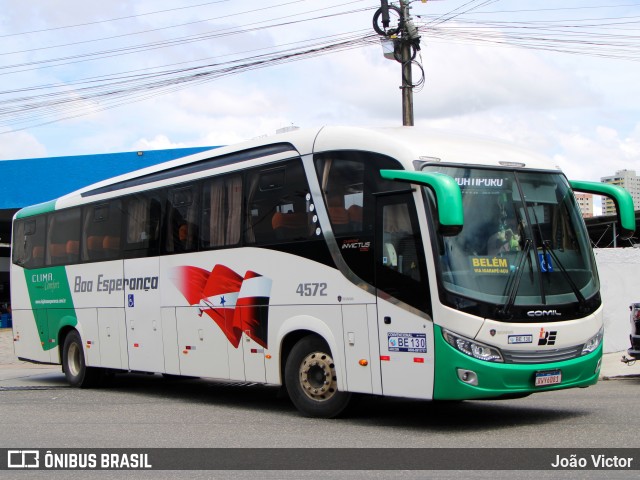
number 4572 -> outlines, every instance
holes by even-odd
[[[295,292],[301,296],[327,296],[326,290],[327,288],[327,283],[299,283]]]

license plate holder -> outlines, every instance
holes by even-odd
[[[547,386],[560,384],[562,381],[562,374],[561,370],[558,369],[554,370],[539,371],[535,372],[535,387],[543,387]]]

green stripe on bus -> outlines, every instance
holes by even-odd
[[[52,200],[50,201],[31,206],[26,207],[18,211],[16,215],[17,219],[28,217],[40,214],[51,212],[55,210],[56,200]]]
[[[60,329],[66,326],[76,327],[77,319],[65,266],[57,266],[35,270],[24,270],[29,297],[37,326],[42,348],[46,351],[56,347]]]

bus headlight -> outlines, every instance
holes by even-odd
[[[455,348],[469,356],[480,360],[494,362],[502,362],[504,361],[499,350],[497,349],[463,337],[443,329],[443,335],[446,341]]]
[[[603,326],[598,332],[598,333],[588,340],[585,344],[582,350],[582,355],[585,355],[591,353],[597,349],[601,343],[603,338],[604,330]]]

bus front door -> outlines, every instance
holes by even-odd
[[[434,369],[433,325],[425,312],[429,311],[429,292],[426,273],[425,258],[412,193],[408,191],[376,196],[376,238],[375,242],[377,305],[381,376],[383,394],[388,395],[428,399],[432,398]]]

